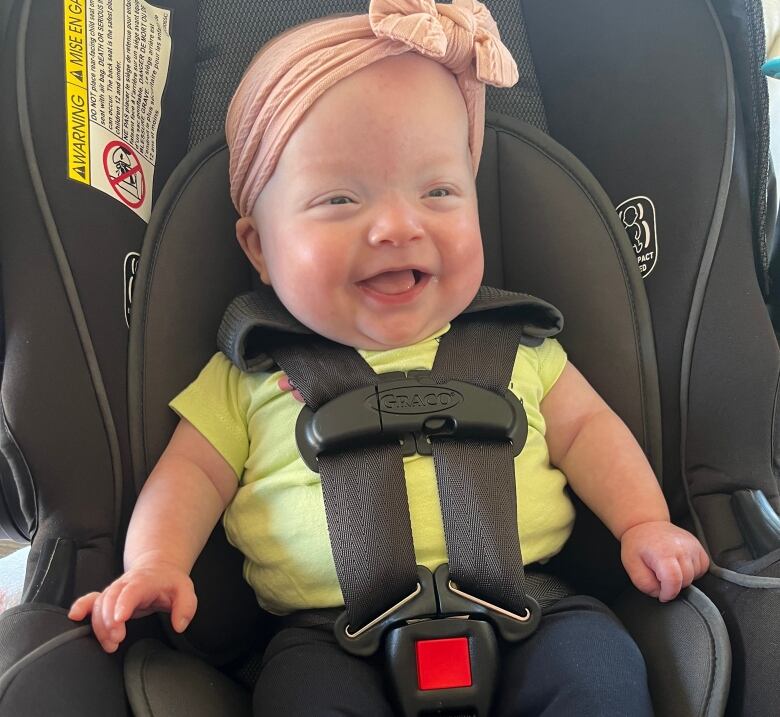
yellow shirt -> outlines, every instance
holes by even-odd
[[[261,605],[272,613],[283,614],[302,609],[343,606],[343,602],[330,547],[319,475],[309,470],[299,455],[294,435],[295,423],[302,404],[276,385],[282,372],[246,374],[237,369],[223,353],[216,353],[196,380],[170,403],[172,409],[192,423],[233,467],[239,481],[239,490],[223,515],[228,540],[245,555],[244,576],[254,589]],[[519,347],[509,388],[524,401],[529,427],[527,443],[515,461],[519,527],[523,558],[526,564],[551,557],[559,551],[572,531],[574,508],[565,492],[566,476],[550,465],[545,437],[545,423],[538,406],[565,367],[566,355],[557,341],[548,338],[539,348]],[[432,457],[415,455],[403,458],[417,562],[432,570],[448,561]],[[428,339],[412,346],[382,351],[359,350],[361,355],[377,373],[431,369],[438,345],[437,338],[450,328],[446,327]]]

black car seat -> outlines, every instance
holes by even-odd
[[[649,315],[637,273],[625,256],[629,247],[597,186],[581,195],[596,215],[606,253],[577,240],[588,222],[586,210],[531,213],[520,236],[568,237],[568,241],[498,244],[509,239],[496,192],[546,186],[543,173],[531,183],[511,160],[485,161],[480,177],[480,198],[488,256],[486,283],[527,290],[557,302],[569,318],[565,343],[574,359],[634,429],[662,479],[677,521],[687,525],[694,517],[718,565],[705,584],[724,612],[734,640],[736,677],[729,706],[733,714],[769,714],[773,698],[773,611],[777,581],[773,578],[772,507],[753,491],[738,509],[740,488],[759,490],[778,507],[772,448],[777,355],[753,267],[753,177],[748,162],[761,148],[740,118],[740,101],[719,21],[708,2],[597,2],[575,7],[536,0],[521,2],[528,38],[516,2],[489,3],[525,79],[514,92],[488,94],[492,107],[549,131],[587,159],[617,205],[641,195],[653,198],[660,250],[666,252],[646,278]],[[106,584],[120,569],[121,538],[137,488],[171,428],[163,393],[189,380],[203,360],[224,303],[249,284],[230,239],[215,242],[226,254],[219,260],[206,248],[179,250],[176,269],[161,283],[145,268],[143,321],[133,314],[133,348],[128,381],[126,316],[134,253],[140,250],[146,224],[116,199],[67,180],[62,6],[48,1],[17,0],[11,6],[2,67],[3,106],[2,278],[6,340],[3,385],[2,527],[7,534],[33,541],[24,604],[0,618],[0,709],[10,714],[124,714],[122,675],[117,658],[102,655],[85,628],[69,625],[61,609],[73,596]],[[179,169],[160,200],[159,190],[190,146],[217,130],[240,71],[264,38],[305,17],[340,11],[365,11],[364,3],[274,3],[274,15],[252,2],[169,2],[173,40],[151,195],[156,205],[143,254],[144,267],[151,267],[177,196],[195,167],[212,173],[211,188],[223,182],[224,171],[205,160],[217,149],[206,149]],[[659,714],[720,714],[725,697],[728,651],[710,602],[694,590],[661,612],[661,623],[645,618],[660,607],[629,592],[615,602],[622,587],[614,543],[586,516],[559,567],[569,578],[612,600],[648,655]],[[240,563],[218,530],[195,571],[203,607],[189,634],[189,647],[251,682],[245,663],[238,667],[235,615],[218,608],[223,574],[236,580]],[[553,145],[511,124],[494,135],[538,150],[581,190],[593,180]],[[587,346],[619,309],[618,294],[628,305],[617,345],[627,358],[607,365]],[[177,671],[182,664],[155,645],[150,651],[133,650],[130,685],[157,657]],[[537,245],[554,252],[556,272],[522,272]],[[235,266],[237,286],[219,287],[196,271]],[[178,692],[164,672],[160,692],[208,704],[200,691]],[[233,219],[214,210],[198,221],[214,216],[220,240]],[[140,358],[156,354],[160,338],[167,344],[159,365]],[[724,404],[737,408],[741,422],[735,431]],[[728,24],[737,25],[735,8],[719,7]],[[578,300],[559,295],[555,283],[563,280]],[[198,339],[178,334],[197,319]],[[251,605],[251,597],[238,581],[234,594]],[[651,348],[654,335],[659,359],[655,379]],[[549,214],[560,215],[567,224],[551,228]],[[157,631],[143,620],[135,632]],[[38,689],[43,673],[53,689]],[[600,278],[611,260],[612,280]],[[200,300],[187,294],[195,281]],[[691,662],[691,644],[703,647]],[[139,682],[147,698],[153,683]],[[678,624],[678,614],[698,619]],[[599,70],[575,75],[577,67]],[[157,326],[147,337],[143,325]]]

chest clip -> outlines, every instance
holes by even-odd
[[[374,384],[350,391],[333,399],[315,411],[304,405],[296,424],[296,441],[303,460],[312,471],[318,472],[317,457],[325,453],[390,442],[400,442],[403,455],[421,454],[432,455],[431,442],[433,438],[447,438],[511,442],[514,456],[519,454],[527,438],[528,424],[522,401],[509,391],[503,396],[470,383],[456,380],[437,382],[428,371],[414,371],[407,375],[402,372],[379,374]]]

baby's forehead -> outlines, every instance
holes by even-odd
[[[403,123],[403,128],[409,135],[421,123],[433,118],[437,123],[439,129],[445,132],[453,125],[468,127],[468,114],[463,95],[453,74],[439,63],[412,53],[405,53],[377,61],[336,82],[314,101],[304,117],[303,123],[312,115],[331,115],[336,122],[351,123],[363,121],[382,127],[386,130],[394,128]]]
[[[482,146],[484,118],[484,83],[510,87],[517,79],[517,68],[507,49],[501,43],[491,14],[478,1],[471,6],[427,5],[421,14],[400,3],[386,2],[374,12],[322,20],[299,27],[270,43],[245,73],[227,111],[226,134],[230,152],[231,197],[240,214],[245,215],[274,172],[284,150],[310,114],[323,111],[325,104],[339,106],[343,118],[359,114],[354,109],[360,107],[360,119],[371,126],[386,118],[381,130],[390,133],[399,128],[423,126],[428,133],[456,131],[456,142],[469,152],[472,174],[476,174]],[[415,97],[414,102],[394,106],[394,97]],[[422,142],[418,133],[409,135],[408,144]],[[338,137],[337,126],[325,127],[333,135]],[[414,112],[408,112],[408,104],[415,105]]]
[[[395,145],[385,144],[386,152],[380,160],[384,159],[385,177],[395,167],[403,167],[409,175],[414,173],[452,171],[470,168],[468,148],[462,148],[452,144],[433,147],[428,144],[420,143],[416,145],[410,145],[410,151],[400,156]],[[329,143],[325,142],[308,151],[293,150],[295,167],[299,174],[295,174],[295,181],[304,183],[308,176],[331,177],[335,178],[358,173],[373,166],[363,154],[355,152],[347,154],[334,149]],[[280,163],[286,160],[284,155]]]

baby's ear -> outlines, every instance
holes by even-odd
[[[245,216],[237,220],[236,227],[236,234],[239,244],[251,263],[258,273],[262,282],[270,286],[270,277],[267,270],[267,266],[263,255],[261,241],[254,219],[250,216]]]

